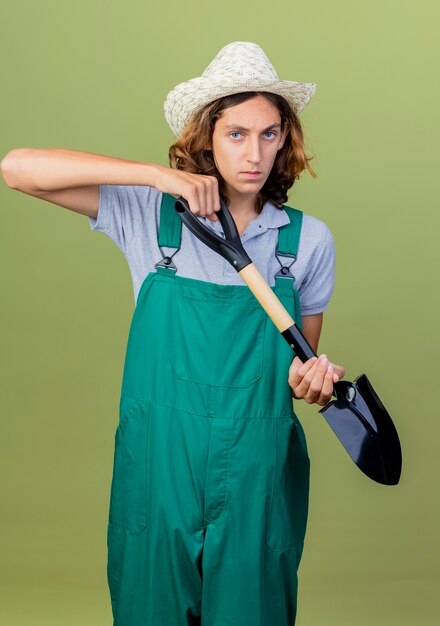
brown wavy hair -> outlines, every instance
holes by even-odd
[[[211,149],[206,151],[205,146],[210,145],[216,122],[221,116],[225,109],[241,103],[258,95],[262,95],[277,107],[281,118],[281,133],[287,126],[288,132],[283,146],[278,152],[271,171],[265,183],[257,195],[255,208],[258,214],[267,200],[271,201],[277,208],[281,209],[288,199],[287,192],[306,168],[314,178],[318,177],[309,164],[313,157],[308,157],[305,152],[304,134],[299,118],[293,111],[286,100],[280,95],[268,92],[251,91],[225,96],[210,103],[197,112],[189,121],[179,138],[169,149],[168,155],[170,167],[196,174],[210,175],[216,177],[218,181],[220,194],[228,205],[230,199],[226,196],[224,181],[215,164]]]

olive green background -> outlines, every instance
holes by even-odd
[[[439,130],[439,10],[437,1],[390,0],[241,3],[226,1],[211,5],[204,2],[128,3],[17,0],[3,7],[0,43],[2,56],[1,157],[14,147],[63,147],[167,165],[167,151],[174,138],[163,116],[163,100],[176,84],[201,74],[221,47],[235,40],[253,41],[262,46],[282,79],[318,83],[317,93],[301,116],[317,180],[305,172],[290,194],[288,203],[325,221],[334,233],[337,254],[335,291],[325,316],[319,351],[345,366],[349,380],[366,372],[397,425],[403,449],[403,470],[399,486],[387,487],[371,481],[356,468],[315,406],[296,404],[306,432],[312,464],[311,502],[307,541],[300,569],[298,626],[431,626],[439,621],[439,434],[438,404]],[[106,236],[91,232],[86,217],[8,188],[2,178],[0,187],[1,269],[1,574],[0,622],[13,626],[103,626],[112,623],[106,577],[106,524],[122,368],[134,301],[130,273],[124,256]]]

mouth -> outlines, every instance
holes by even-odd
[[[247,171],[239,173],[242,174],[242,175],[253,178],[261,177],[262,176],[262,172],[258,171]]]

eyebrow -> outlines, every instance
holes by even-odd
[[[249,129],[239,125],[230,124],[225,126],[225,129],[234,129],[244,131],[248,131]],[[275,123],[270,126],[264,129],[262,132],[266,132],[274,128],[281,128],[281,124],[279,123]]]

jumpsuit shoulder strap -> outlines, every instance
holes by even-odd
[[[303,212],[295,208],[284,205],[282,205],[289,218],[290,222],[284,226],[280,227],[279,232],[277,252],[280,254],[288,256],[292,256],[296,258],[298,250],[302,224],[303,218]]]
[[[302,321],[299,294],[295,286],[295,276],[291,273],[290,268],[296,261],[299,246],[303,217],[303,212],[287,205],[282,205],[289,218],[289,222],[279,228],[278,241],[276,256],[282,268],[275,274],[275,287],[281,294],[287,289],[286,293],[293,294],[294,302],[294,309],[293,314],[295,322],[302,331]],[[286,266],[284,266],[277,254],[291,257]]]
[[[178,271],[175,264],[172,260],[172,256],[180,249],[181,243],[182,222],[175,209],[175,198],[171,194],[163,193],[161,200],[159,226],[157,238],[158,242],[158,246],[162,255],[162,259],[155,264],[156,272],[167,275],[174,274]],[[164,256],[161,247],[176,248],[175,252],[170,256]]]
[[[292,289],[295,279],[294,275],[291,273],[290,268],[296,261],[302,225],[303,212],[297,209],[284,205],[282,205],[289,218],[289,222],[279,228],[277,248],[275,255],[280,265],[280,269],[275,275],[275,284],[278,289]],[[284,265],[286,261],[282,262],[278,255],[291,257],[291,261]]]
[[[160,214],[160,222],[158,238],[159,247],[163,247],[180,248],[181,244],[182,221],[174,208],[176,199],[171,195],[163,192],[162,196]]]

